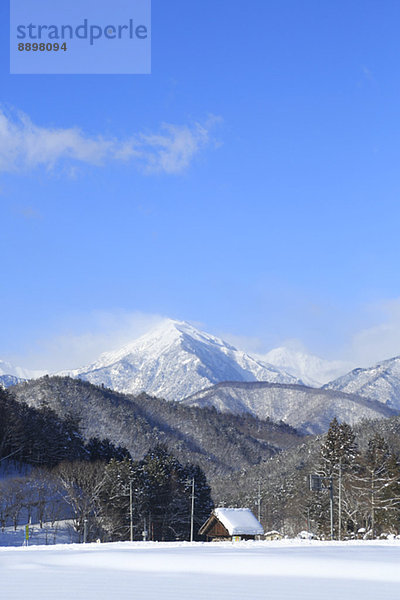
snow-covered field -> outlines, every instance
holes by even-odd
[[[400,541],[344,543],[313,542],[303,541],[221,543],[217,544],[185,543],[129,543],[41,546],[25,548],[0,548],[0,597],[5,600],[28,598],[32,600],[53,599],[101,600],[118,599],[189,599],[260,599],[355,600],[399,599],[400,595]]]
[[[79,541],[79,537],[74,528],[72,519],[71,520],[57,521],[53,524],[44,522],[41,528],[38,524],[33,524],[29,526],[29,545],[35,546],[40,545],[67,544]],[[12,527],[7,527],[0,531],[0,546],[23,546],[25,539],[25,525],[18,525],[16,528]]]

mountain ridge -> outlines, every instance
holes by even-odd
[[[103,353],[90,365],[72,370],[65,370],[55,374],[70,376],[108,387],[120,392],[136,394],[143,392],[170,400],[181,400],[221,382],[252,382],[261,381],[284,384],[302,384],[322,390],[331,389],[378,401],[396,410],[400,410],[400,357],[391,358],[366,368],[358,368],[336,377],[341,372],[350,365],[342,361],[327,361],[316,356],[288,347],[275,348],[265,355],[251,355],[238,349],[220,338],[205,332],[184,321],[165,319],[147,333],[114,351]],[[6,387],[28,379],[40,377],[44,372],[25,369],[0,360],[0,385]]]
[[[313,388],[297,384],[282,384],[263,382],[222,382],[192,395],[181,402],[187,406],[212,407],[222,412],[230,412],[234,414],[250,414],[261,419],[269,418],[275,422],[285,422],[304,434],[318,434],[326,432],[330,423],[334,417],[341,421],[345,421],[352,425],[364,419],[374,419],[385,418],[397,415],[398,411],[390,408],[377,401],[329,389]]]
[[[285,383],[299,383],[298,378],[241,351],[216,336],[201,331],[186,322],[167,319],[144,335],[114,352],[103,353],[97,361],[86,367],[58,373],[60,375],[67,375],[85,380],[97,385],[103,384],[122,393],[137,393],[144,392],[171,400],[179,400],[210,385],[226,380],[255,381],[263,380]]]
[[[355,369],[332,381],[323,386],[324,389],[329,389],[351,393],[355,393],[363,397],[367,397],[380,402],[396,410],[400,410],[400,355],[378,363],[371,367]]]
[[[305,385],[313,387],[321,387],[325,384],[341,376],[351,370],[351,363],[339,360],[329,360],[323,359],[315,355],[306,353],[286,346],[283,346],[272,349],[267,353],[259,356],[261,359],[277,367],[282,369],[301,380]]]
[[[61,418],[70,417],[78,424],[86,441],[92,437],[107,438],[116,445],[127,447],[134,459],[139,459],[151,448],[160,443],[165,443],[182,461],[193,460],[209,472],[229,472],[267,459],[280,450],[301,442],[303,436],[288,425],[259,420],[249,415],[245,419],[232,415],[221,415],[216,411],[187,406],[142,394],[137,396],[122,394],[109,389],[96,386],[88,382],[67,377],[46,377],[22,383],[10,388],[10,393],[18,400],[36,408],[48,406]]]

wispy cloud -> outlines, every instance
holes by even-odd
[[[113,351],[132,341],[165,319],[165,315],[115,309],[107,311],[96,310],[86,313],[63,316],[61,329],[58,321],[48,326],[47,335],[30,343],[17,355],[3,353],[0,357],[14,364],[19,364],[31,369],[45,369],[52,372],[77,368],[88,364],[96,360],[102,352]],[[302,378],[306,373],[312,379],[323,382],[356,367],[367,367],[383,360],[400,354],[400,299],[386,301],[374,306],[360,308],[365,314],[365,327],[348,336],[343,342],[340,349],[336,348],[335,353],[341,360],[324,359],[325,352],[319,360],[317,356],[303,356],[314,354],[313,350],[308,349],[300,339],[282,339],[278,345],[286,348],[293,359],[290,364],[299,360],[299,367],[303,372],[292,370],[293,374]],[[218,331],[212,332],[242,350],[270,363],[271,340],[267,337],[248,336]],[[210,329],[206,325],[191,321],[194,325],[206,331]],[[288,366],[281,362],[280,366],[286,370]],[[332,356],[332,348],[328,348],[328,355]]]
[[[188,168],[196,155],[211,142],[211,130],[219,119],[212,116],[202,123],[196,122],[189,125],[162,124],[159,132],[139,132],[124,139],[112,138],[99,135],[95,137],[88,135],[78,127],[66,128],[54,128],[38,126],[24,113],[0,109],[0,172],[20,172],[28,171],[41,167],[52,169],[57,165],[65,161],[91,164],[100,166],[113,161],[128,162],[134,164],[145,173],[157,173],[178,174]]]
[[[28,221],[32,221],[37,220],[42,218],[42,217],[41,213],[32,206],[28,205],[18,205],[20,206],[15,206],[14,211],[15,214],[24,219]]]
[[[362,72],[366,80],[370,82],[371,83],[376,84],[376,81],[374,76],[372,72],[369,68],[364,65],[362,67]]]
[[[118,349],[142,335],[161,322],[166,317],[156,314],[145,313],[138,311],[131,312],[120,309],[106,311],[97,310],[86,313],[71,315],[64,315],[62,330],[58,322],[50,326],[46,336],[31,342],[26,346],[25,350],[17,355],[2,354],[2,359],[6,356],[8,361],[14,364],[21,364],[30,369],[44,370],[52,372],[77,368],[91,363],[97,359],[101,353]]]
[[[373,316],[375,323],[370,326],[365,328],[354,335],[352,340],[349,353],[354,357],[359,366],[369,366],[377,362],[396,356],[400,356],[400,298],[385,301],[378,305],[370,308],[370,312],[375,313]]]

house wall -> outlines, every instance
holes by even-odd
[[[217,520],[215,520],[211,525],[211,526],[207,531],[206,533],[207,537],[230,537],[229,534],[228,530]]]
[[[225,527],[218,519],[214,514],[209,519],[207,523],[200,529],[200,534],[205,535],[208,541],[211,539],[214,541],[232,541],[233,538],[245,540],[255,539],[256,535],[239,535],[231,536],[229,532]]]

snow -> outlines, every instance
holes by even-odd
[[[216,516],[228,531],[230,535],[263,535],[264,531],[262,526],[249,509],[245,508],[217,508],[213,511]]]
[[[380,402],[396,410],[400,410],[400,357],[395,357],[382,362],[372,367],[363,369],[356,369],[347,374],[332,381],[324,386],[326,388],[350,393],[354,393]]]
[[[26,369],[18,366],[15,366],[8,362],[0,360],[0,376],[11,376],[15,377],[19,379],[26,379],[37,378],[45,374],[45,371],[37,370]]]
[[[261,382],[225,382],[199,392],[185,399],[183,403],[189,406],[209,407],[214,406],[218,411],[236,414],[249,413],[258,418],[263,419],[269,418],[275,422],[283,421],[300,431],[307,434],[319,434],[327,431],[331,421],[335,417],[352,425],[364,419],[375,419],[393,416],[396,412],[378,402],[372,402],[363,398],[328,389],[317,389],[296,385],[280,384]]]
[[[64,544],[77,542],[79,537],[73,525],[73,520],[64,520],[53,523],[43,523],[41,528],[39,524],[31,524],[29,527],[29,545],[43,545]],[[22,546],[25,542],[25,525],[19,525],[15,528],[10,526],[0,530],[0,546]]]
[[[260,359],[275,366],[300,379],[306,385],[314,387],[319,387],[326,383],[343,375],[353,367],[352,363],[339,360],[327,360],[311,354],[306,353],[297,349],[286,347],[279,347],[268,352],[267,354],[260,356]]]
[[[96,362],[84,368],[63,372],[58,374],[81,378],[97,385],[103,384],[119,392],[136,394],[144,391],[150,394],[170,400],[180,400],[215,383],[223,381],[266,381],[284,383],[299,383],[296,378],[275,367],[252,357],[214,336],[199,330],[188,323],[167,319],[149,332],[117,351],[103,354]]]
[[[102,600],[130,598],[144,600],[174,599],[207,600],[242,599],[295,600],[354,600],[397,600],[399,596],[400,572],[400,545],[399,541],[342,543],[297,540],[293,541],[221,543],[128,543],[49,546],[22,548],[0,548],[1,597],[7,600],[71,600]]]
[[[38,378],[45,374],[45,371],[25,369],[21,367],[15,366],[8,362],[0,360],[0,386],[6,388],[17,384],[24,381],[31,379]]]
[[[7,388],[17,384],[21,382],[26,381],[25,380],[12,375],[0,375],[0,386]]]

